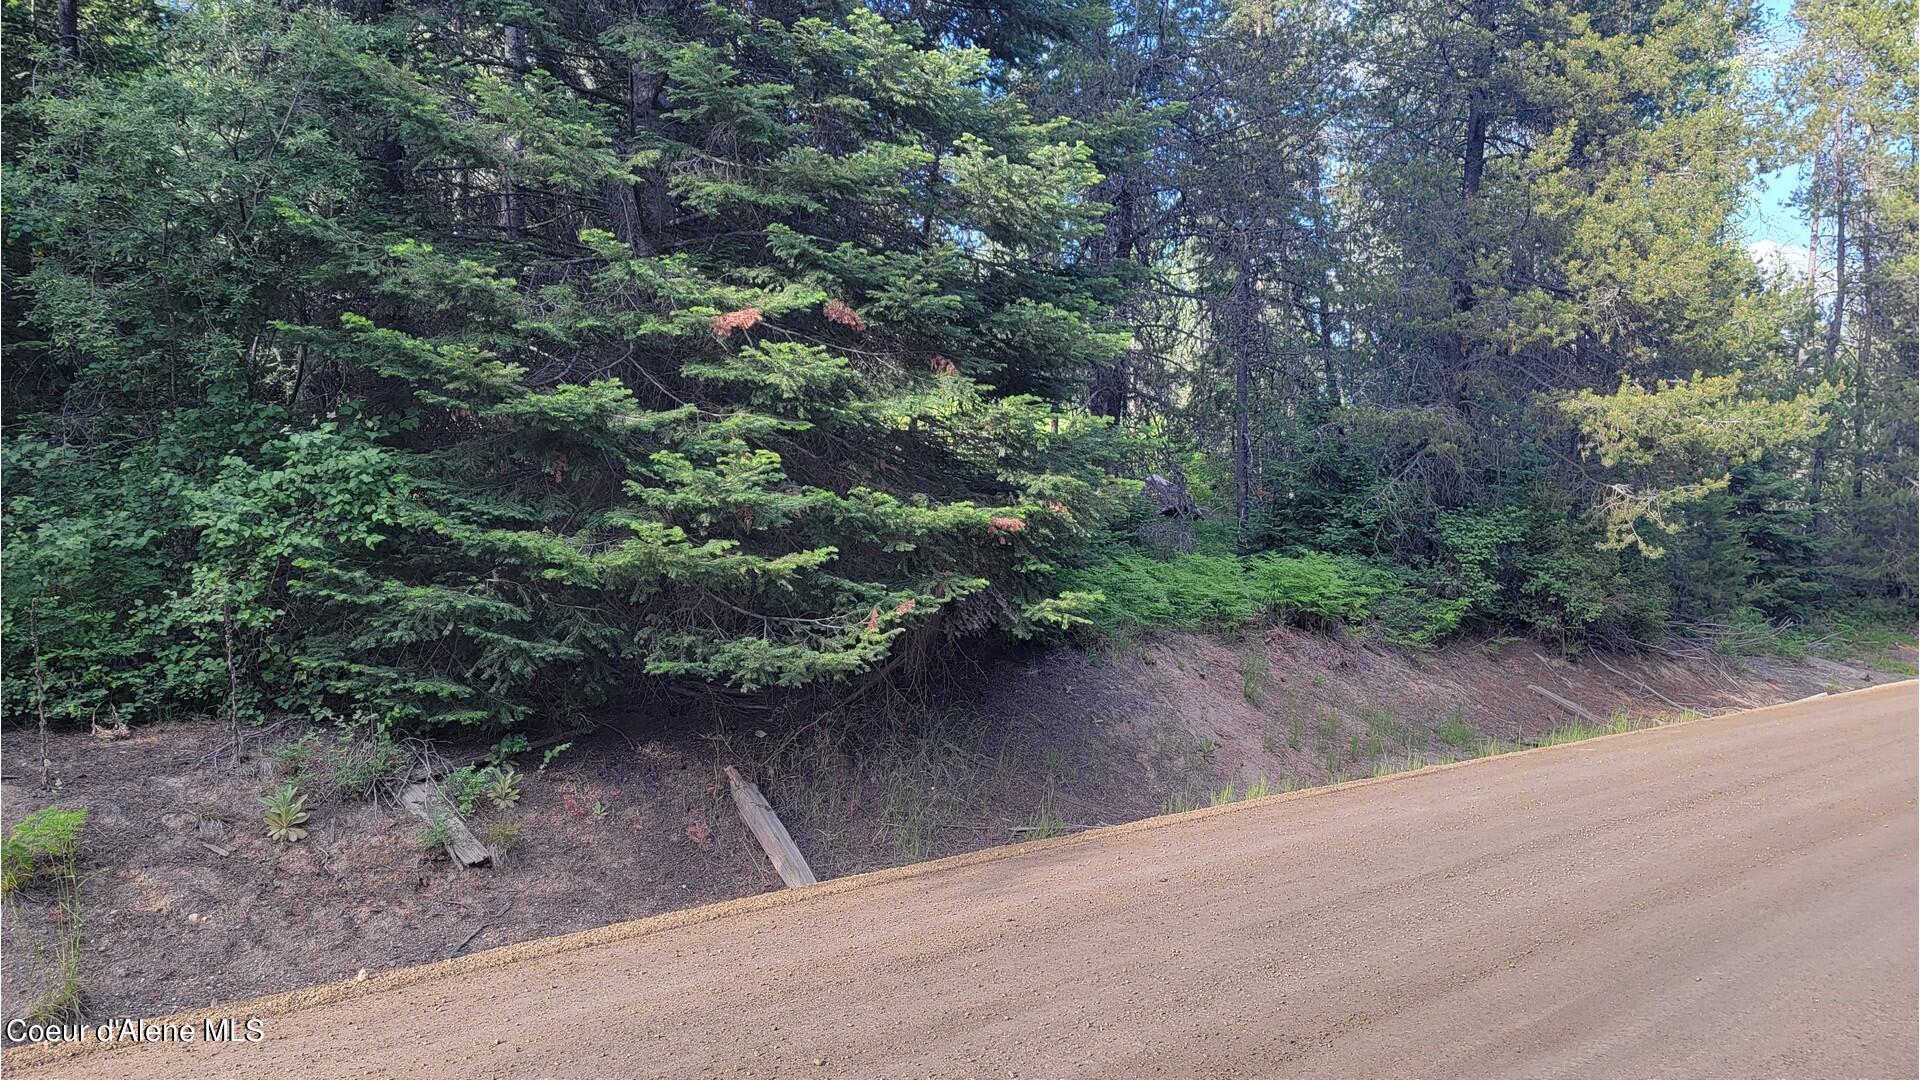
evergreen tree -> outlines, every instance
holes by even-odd
[[[68,67],[17,106],[33,126],[8,193],[22,268],[9,385],[7,650],[14,671],[37,649],[66,711],[295,708],[393,722],[514,720],[540,700],[584,700],[639,676],[726,689],[810,686],[880,669],[910,633],[922,655],[949,636],[1070,618],[1046,586],[1047,569],[1091,532],[1125,487],[1104,472],[1102,425],[1058,406],[1119,344],[1101,326],[1100,278],[1076,265],[1101,213],[1089,151],[992,89],[987,51],[949,46],[862,9],[787,19],[721,7],[453,10],[422,3],[339,14],[244,2],[198,6],[150,37],[154,62],[129,72]]]

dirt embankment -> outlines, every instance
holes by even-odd
[[[260,1024],[261,1042],[57,1045],[12,1052],[7,1072],[43,1078],[336,1077],[345,1073],[419,1078],[1048,1076],[1365,1077],[1904,1077],[1916,1071],[1915,685],[1905,684],[1250,802],[826,883],[225,1007],[210,1015]]]
[[[776,889],[780,883],[734,813],[720,769],[731,762],[759,781],[822,879],[1258,794],[1326,783],[1533,742],[1573,718],[1529,686],[1545,688],[1602,716],[1716,712],[1892,677],[1771,662],[1739,672],[1708,664],[1616,657],[1563,661],[1530,642],[1459,644],[1427,655],[1374,650],[1300,631],[1277,630],[1232,641],[1171,634],[1112,654],[1062,650],[1001,662],[975,680],[976,693],[872,708],[856,725],[832,716],[776,728],[647,716],[614,716],[536,775],[540,754],[527,756],[521,800],[502,810],[481,801],[473,830],[505,850],[493,868],[462,870],[422,849],[419,821],[389,806],[311,789],[310,835],[293,846],[266,840],[259,801],[284,767],[272,749],[299,734],[290,725],[246,744],[238,762],[218,750],[229,735],[221,724],[149,726],[115,742],[61,732],[50,745],[59,791],[39,790],[32,733],[6,732],[5,823],[51,802],[86,807],[79,990],[88,1018],[151,1015],[297,987]],[[5,1017],[19,1016],[50,977],[60,925],[52,898],[27,891],[6,911]]]

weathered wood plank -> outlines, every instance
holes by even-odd
[[[791,887],[815,884],[817,879],[788,832],[757,786],[742,777],[730,764],[725,769],[734,802],[743,820],[766,852],[785,885]]]
[[[399,792],[399,801],[407,810],[431,825],[436,819],[435,809],[437,804],[449,833],[446,848],[450,856],[462,865],[471,867],[489,865],[493,859],[490,849],[473,835],[461,818],[439,793],[437,788],[430,780],[407,785]]]

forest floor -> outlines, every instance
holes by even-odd
[[[531,753],[521,799],[505,810],[486,805],[470,819],[476,834],[508,846],[491,867],[464,869],[422,846],[419,821],[390,804],[313,792],[310,834],[297,845],[270,843],[261,825],[260,797],[278,782],[275,748],[302,734],[289,724],[244,742],[236,762],[229,729],[216,722],[141,727],[122,740],[58,731],[48,743],[58,790],[40,789],[34,732],[7,730],[0,814],[7,826],[52,801],[89,810],[80,861],[79,996],[86,1019],[149,1016],[399,967],[780,888],[780,881],[735,813],[722,770],[730,764],[759,782],[821,879],[1547,741],[1575,719],[1541,689],[1617,722],[1656,723],[1688,711],[1711,714],[1894,680],[1915,661],[1910,647],[1856,664],[1608,655],[1563,660],[1530,640],[1458,643],[1430,652],[1379,649],[1308,631],[1279,628],[1228,638],[1166,633],[1100,652],[1059,649],[1002,659],[936,700],[869,708],[859,728],[824,717],[787,728],[613,715],[538,773]],[[53,978],[66,919],[53,895],[24,888],[5,907],[4,1018],[21,1016]]]

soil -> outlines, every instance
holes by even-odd
[[[522,797],[505,810],[481,802],[469,824],[501,851],[492,867],[466,869],[421,846],[420,823],[385,799],[350,798],[309,783],[310,834],[298,844],[273,843],[262,828],[260,798],[280,781],[296,724],[247,733],[236,752],[228,728],[216,722],[139,727],[120,740],[56,731],[47,746],[58,789],[40,789],[34,732],[7,730],[0,813],[7,827],[47,803],[85,807],[80,984],[85,1019],[150,1016],[390,969],[778,889],[781,883],[734,811],[721,768],[731,762],[760,783],[821,879],[1141,818],[1262,790],[1276,792],[1473,754],[1457,724],[1512,744],[1533,741],[1572,718],[1528,686],[1544,687],[1601,715],[1670,716],[1673,703],[1709,714],[1892,678],[1870,672],[1770,662],[1737,672],[1713,663],[1618,656],[1564,661],[1530,641],[1454,645],[1430,654],[1380,650],[1300,630],[1276,629],[1233,641],[1178,634],[1142,640],[1117,653],[1056,650],[1003,660],[968,682],[980,690],[868,704],[858,716],[819,716],[773,728],[614,714],[539,771],[539,752],[524,755]],[[23,1016],[49,982],[60,915],[49,890],[26,888],[7,904],[0,1014]],[[452,744],[447,755],[476,754],[482,745]]]
[[[1479,1077],[1640,1076],[1825,1078],[1913,1076],[1917,1067],[1916,686],[1910,683],[1367,780],[869,874],[250,1002],[173,1022],[257,1021],[261,1042],[62,1044],[8,1052],[7,1072],[24,1077],[485,1077],[1100,1076]]]

